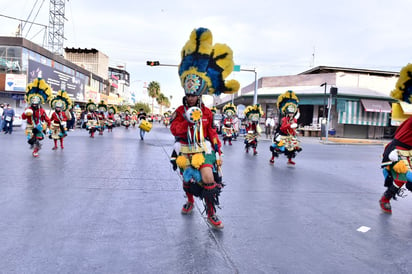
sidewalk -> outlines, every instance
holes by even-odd
[[[392,140],[386,139],[362,139],[354,138],[332,137],[328,137],[327,142],[325,137],[309,137],[299,136],[298,139],[303,143],[311,143],[332,144],[343,144],[364,145],[385,145],[391,141]],[[265,138],[267,137],[263,134],[260,138],[261,141],[271,141],[271,138]],[[240,136],[241,138],[244,136]]]

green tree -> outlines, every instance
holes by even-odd
[[[155,81],[151,81],[148,86],[148,94],[152,99],[152,109],[151,113],[153,114],[154,110],[154,99],[158,97],[160,93],[160,85],[159,83]]]
[[[137,111],[138,112],[141,110],[139,109],[144,109],[142,110],[146,113],[150,113],[150,108],[149,104],[141,102],[137,102],[133,107],[133,109]]]
[[[156,100],[160,107],[160,113],[162,113],[162,106],[166,106],[168,99],[163,93],[160,93],[158,97],[157,96]]]

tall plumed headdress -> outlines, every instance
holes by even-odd
[[[212,106],[210,109],[213,114],[216,114],[217,113],[217,109],[216,106]]]
[[[33,82],[28,84],[26,89],[25,100],[25,101],[30,103],[31,104],[42,104],[46,103],[50,99],[52,95],[52,91],[51,87],[47,84],[45,80],[41,78],[37,78],[33,80]]]
[[[96,105],[93,101],[92,99],[89,99],[87,103],[86,104],[86,109],[89,111],[95,111],[97,106]]]
[[[103,101],[105,100],[101,100],[99,104],[97,106],[98,109],[101,113],[101,111],[106,112],[108,109],[107,104]]]
[[[232,103],[231,102],[227,103],[223,108],[223,111],[226,115],[231,116],[235,115],[237,111],[237,107]]]
[[[247,118],[248,119],[254,121],[258,121],[261,116],[263,116],[264,113],[262,109],[260,104],[254,104],[256,105],[249,106],[248,105],[244,111],[244,113]]]
[[[213,39],[211,31],[205,28],[199,28],[192,31],[189,39],[186,43],[181,52],[181,61],[178,72],[180,77],[182,87],[184,88],[185,94],[199,95],[208,94],[220,95],[222,93],[230,94],[238,91],[240,87],[239,81],[233,80],[225,81],[226,77],[233,71],[234,66],[232,50],[225,44],[213,44]]]
[[[59,90],[55,96],[51,99],[50,104],[51,108],[54,109],[57,107],[59,107],[64,111],[68,109],[72,104],[72,102],[70,98],[65,90]]]
[[[396,84],[395,89],[391,91],[391,97],[406,102],[410,104],[412,103],[412,64],[408,63],[406,66],[401,69],[399,78]]]
[[[117,112],[117,110],[116,106],[112,105],[108,107],[108,112],[114,114],[118,113]]]
[[[294,113],[298,110],[298,106],[299,100],[295,93],[291,90],[289,90],[284,93],[278,96],[277,102],[277,106],[281,113],[285,115],[289,113]]]

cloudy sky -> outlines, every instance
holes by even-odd
[[[109,56],[112,64],[124,64],[131,75],[131,88],[142,94],[144,82],[158,81],[164,94],[173,97],[172,103],[179,103],[183,93],[175,67],[146,67],[146,60],[158,60],[162,64],[178,65],[180,61],[180,51],[194,28],[207,27],[212,31],[215,43],[225,43],[231,47],[234,53],[234,62],[243,69],[256,69],[258,77],[296,74],[316,66],[322,65],[394,71],[399,71],[401,67],[412,61],[412,31],[410,31],[412,8],[411,0],[351,0],[341,1],[319,0],[299,0],[279,1],[259,0],[205,1],[167,0],[138,1],[134,0],[71,0],[66,2],[65,47],[95,48]],[[48,25],[49,17],[49,1],[39,0],[0,0],[0,14],[21,19],[28,19],[33,8],[30,19],[40,24]],[[0,36],[13,35],[19,22],[11,19],[0,16]],[[27,34],[29,26],[25,27],[23,35],[34,42],[42,44],[45,33],[39,26],[33,26]],[[255,73],[245,72],[234,72],[227,79],[236,78],[243,87],[253,82]]]

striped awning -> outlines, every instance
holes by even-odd
[[[385,112],[375,112],[365,111],[363,106],[361,102],[357,101],[345,101],[345,109],[339,111],[338,116],[338,123],[343,124],[363,125],[382,126],[389,126],[389,113]]]
[[[377,100],[365,99],[361,99],[361,102],[364,107],[364,110],[368,112],[382,112],[391,113],[391,107],[388,101]]]

